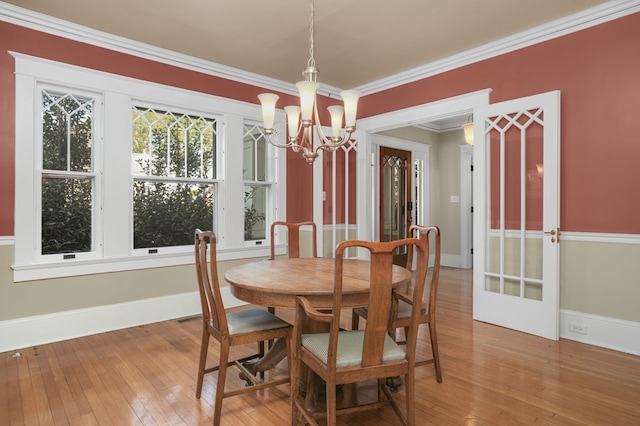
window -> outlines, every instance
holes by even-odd
[[[21,281],[193,263],[193,232],[196,227],[215,230],[218,238],[218,259],[225,260],[269,255],[269,248],[258,243],[265,239],[269,222],[285,212],[285,186],[276,184],[284,179],[286,157],[266,142],[260,126],[261,111],[259,106],[230,100],[13,53],[16,66],[16,165],[16,200],[14,281]],[[280,131],[285,117],[282,113],[277,119]]]
[[[41,85],[39,91],[41,109],[40,113],[41,125],[39,135],[42,141],[39,147],[42,161],[38,168],[40,193],[38,200],[41,206],[40,225],[39,255],[57,258],[74,259],[77,253],[85,253],[94,251],[96,246],[95,217],[97,175],[94,163],[96,96],[69,92],[62,90],[52,90]]]
[[[244,237],[246,241],[265,240],[267,236],[267,201],[271,192],[271,183],[267,179],[268,166],[267,157],[268,142],[262,128],[256,125],[244,124],[243,151],[244,209]]]
[[[213,215],[216,183],[216,158],[217,120],[188,114],[134,106],[132,112],[133,231],[134,249],[188,245],[192,243],[194,229],[214,229]]]

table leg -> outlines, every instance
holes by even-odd
[[[247,361],[243,364],[251,373],[255,375],[273,368],[282,360],[287,356],[286,345],[286,339],[277,339],[263,357],[255,360]],[[243,373],[239,373],[242,380],[246,380]]]
[[[392,392],[397,392],[399,387],[403,384],[403,380],[401,376],[396,376],[394,377],[388,377],[386,380],[386,386],[388,386]]]

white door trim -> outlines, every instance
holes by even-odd
[[[461,242],[460,267],[464,269],[472,268],[472,261],[473,235],[472,230],[473,216],[472,212],[473,202],[473,190],[472,186],[473,178],[472,168],[473,162],[473,146],[465,144],[460,146],[460,163],[461,181],[460,198],[461,220]]]
[[[358,162],[357,185],[358,208],[357,215],[358,238],[372,240],[374,235],[373,216],[375,210],[372,198],[372,134],[386,130],[406,126],[424,123],[437,119],[464,114],[470,114],[474,108],[488,105],[491,88],[482,90],[387,113],[374,116],[359,120],[355,137],[360,145],[358,152]],[[360,173],[361,169],[366,172]]]

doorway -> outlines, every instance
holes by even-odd
[[[378,212],[380,220],[380,241],[388,242],[406,238],[412,221],[412,208],[413,204],[412,195],[412,156],[410,151],[381,146],[379,160],[379,184],[380,200]],[[401,265],[406,265],[406,252],[394,254],[394,263]]]
[[[474,108],[489,104],[489,89],[464,95],[360,120],[358,124],[359,129],[355,135],[360,144],[359,157],[359,164],[363,166],[366,173],[358,173],[358,234],[361,238],[370,239],[379,238],[380,226],[378,215],[378,203],[377,182],[372,181],[372,176],[377,174],[377,161],[378,137],[388,131],[404,127],[412,127],[453,118],[459,118],[461,123],[466,121]],[[456,220],[454,233],[449,231],[448,235],[453,235],[455,246],[467,247],[465,259],[460,248],[460,254],[451,255],[443,254],[442,265],[471,268],[470,250],[471,246],[470,203],[470,182],[465,186],[468,196],[461,192],[445,199],[440,199],[444,202],[449,202],[459,210],[465,221],[465,232],[461,232],[462,224]],[[431,223],[438,218],[430,217],[430,208],[428,204],[432,198],[438,199],[439,184],[436,182],[430,187],[426,184],[424,190],[425,212],[419,216],[414,215],[414,223],[423,224]],[[433,160],[428,159],[424,162],[426,181],[429,181],[429,167],[438,167],[437,158],[432,155]],[[471,163],[472,147],[468,146],[463,149],[467,163]],[[385,144],[394,148],[414,150],[398,144],[391,145]],[[460,148],[456,148],[456,158],[460,158]],[[460,144],[464,144],[462,137],[460,137]],[[375,170],[368,165],[375,165]],[[469,171],[466,176],[470,179]],[[450,216],[447,220],[453,220]]]

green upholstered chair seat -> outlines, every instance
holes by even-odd
[[[290,324],[270,313],[261,309],[250,309],[231,313],[227,313],[228,330],[230,335],[234,335],[272,329],[289,327]]]
[[[352,367],[361,365],[363,345],[365,332],[362,330],[354,331],[341,331],[338,336],[338,347],[336,361],[336,368],[342,368]],[[328,355],[329,333],[319,333],[315,334],[306,334],[301,336],[301,345],[325,363],[327,362]],[[383,362],[390,362],[404,360],[406,357],[404,350],[398,345],[394,341],[390,336],[386,335],[384,345]]]

